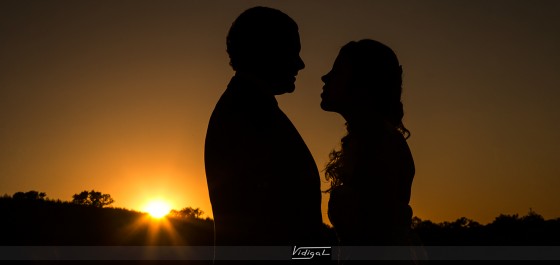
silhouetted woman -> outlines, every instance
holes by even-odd
[[[321,106],[323,110],[341,114],[346,121],[348,133],[341,141],[341,149],[330,154],[330,160],[325,169],[326,177],[331,183],[328,216],[335,229],[341,245],[388,246],[409,245],[408,236],[411,224],[412,210],[409,204],[412,183],[415,172],[413,157],[406,141],[410,134],[403,124],[402,120],[404,113],[401,101],[402,69],[394,52],[384,44],[373,40],[363,40],[356,42],[351,42],[342,47],[331,71],[321,78],[324,83]]]

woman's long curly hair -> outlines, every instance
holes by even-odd
[[[352,41],[341,48],[339,55],[342,55],[350,61],[352,76],[352,84],[348,89],[356,90],[360,96],[358,104],[364,104],[394,127],[398,131],[402,134],[405,139],[410,138],[410,132],[404,125],[402,121],[404,114],[403,105],[401,101],[402,87],[402,68],[398,60],[396,55],[391,48],[375,40],[365,39],[356,42]],[[341,139],[341,149],[332,151],[329,156],[329,161],[326,166],[325,171],[325,179],[331,182],[331,187],[325,192],[330,192],[333,188],[343,185],[347,175],[351,174],[351,164],[350,157],[347,153],[352,151],[348,148],[350,139],[353,138],[354,133],[352,125],[347,123],[347,135]],[[373,119],[371,122],[376,123]]]

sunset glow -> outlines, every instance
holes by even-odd
[[[144,211],[145,211],[150,214],[153,218],[157,218],[158,219],[163,217],[169,213],[171,209],[171,207],[167,202],[160,200],[155,200],[157,201],[152,201],[148,203],[144,209]]]
[[[333,149],[339,149],[346,130],[343,116],[321,110],[322,76],[330,71],[341,47],[350,41],[373,38],[393,48],[403,68],[404,125],[412,132],[408,142],[414,158],[415,172],[410,201],[415,216],[436,222],[452,221],[464,216],[484,224],[492,222],[500,214],[526,214],[531,208],[548,219],[560,217],[560,162],[560,91],[558,81],[560,70],[560,1],[413,1],[409,0],[349,1],[146,1],[71,1],[52,0],[48,1],[0,1],[0,196],[33,190],[46,193],[47,199],[71,201],[74,194],[93,189],[112,196],[114,207],[149,213],[144,220],[155,227],[174,221],[164,217],[170,209],[197,208],[213,219],[204,159],[206,133],[212,112],[234,74],[226,48],[226,38],[233,21],[246,9],[256,6],[276,8],[290,16],[298,25],[305,68],[298,72],[295,91],[276,96],[280,108],[291,121],[310,151],[321,175],[321,191],[330,188],[323,171]],[[300,183],[288,183],[276,178],[271,185],[285,185],[286,192],[270,196],[290,196],[291,188],[298,188]],[[329,193],[322,193],[323,222],[330,224],[328,213]]]

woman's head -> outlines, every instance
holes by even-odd
[[[402,119],[404,115],[401,99],[402,87],[402,69],[396,55],[391,48],[377,41],[366,39],[355,42],[351,42],[342,47],[331,71],[321,78],[324,83],[321,106],[324,110],[340,113],[346,118],[369,117],[373,114],[381,117],[401,131],[407,137],[409,133],[402,124]]]

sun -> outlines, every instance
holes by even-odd
[[[171,210],[171,206],[166,202],[162,200],[156,200],[148,203],[144,209],[147,212],[153,217],[158,219],[163,217],[167,215],[170,211]]]

